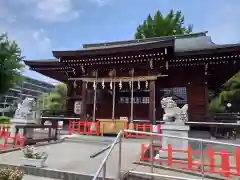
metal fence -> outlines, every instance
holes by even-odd
[[[211,145],[215,145],[214,147],[224,148],[217,155],[221,157],[222,165],[218,166],[219,171],[215,171],[216,172],[225,177],[229,177],[233,175],[240,176],[240,150],[239,152],[240,145],[236,144],[206,140],[202,139],[192,138],[180,137],[178,136],[166,135],[155,133],[139,131],[129,130],[124,130],[124,132],[120,131],[114,141],[111,145],[107,154],[102,162],[93,179],[96,180],[99,176],[102,171],[102,180],[106,179],[106,163],[110,155],[117,144],[119,149],[118,162],[118,171],[117,178],[120,179],[121,177],[121,166],[122,140],[124,133],[132,133],[143,134],[153,138],[149,138],[149,155],[150,163],[151,169],[150,167],[150,172],[141,172],[129,170],[129,174],[144,175],[154,177],[158,177],[170,179],[175,179],[188,180],[194,178],[191,178],[176,176],[163,175],[158,173],[154,173],[155,160],[154,147],[154,142],[156,139],[156,137],[167,138],[171,138],[180,141],[180,140],[189,142],[193,146],[197,144],[197,145],[194,151],[198,151],[198,158],[197,156],[198,161],[196,163],[192,157],[191,159],[191,168],[194,164],[198,167],[197,169],[200,174],[200,179],[205,179],[206,172],[214,173],[214,171],[210,171],[206,169],[205,154],[207,148],[211,147]],[[236,153],[235,160],[235,164],[236,166],[234,171],[229,162],[230,160],[231,153],[227,153],[226,150],[227,147],[233,147]],[[169,157],[165,160],[168,162],[166,166],[173,165],[174,161],[171,154],[167,154],[167,156],[171,155],[171,163],[169,163]],[[189,165],[187,162],[187,168],[183,166],[180,168],[189,170]],[[193,156],[192,149],[191,150],[191,156]],[[214,166],[209,169],[214,170]],[[173,150],[170,151],[173,153]],[[226,167],[226,163],[228,164]]]

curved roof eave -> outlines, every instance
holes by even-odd
[[[211,53],[214,51],[224,51],[222,52],[232,51],[236,48],[240,48],[240,44],[225,44],[223,45],[215,44],[212,40],[210,36],[199,36],[201,37],[185,38],[179,39],[175,39],[174,50],[176,54],[182,56],[180,55],[202,54],[206,54]]]
[[[48,67],[48,65],[53,66],[59,66],[60,64],[58,60],[56,59],[43,59],[41,60],[24,60],[22,61],[26,64],[24,65],[33,66],[43,66],[47,65]]]

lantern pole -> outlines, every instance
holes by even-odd
[[[134,86],[133,88],[134,84],[133,77],[134,73],[134,69],[132,69],[131,76],[132,74],[131,85],[131,114],[130,118],[129,129],[134,130],[133,115],[133,109],[134,101],[133,97],[134,91]]]

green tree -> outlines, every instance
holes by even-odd
[[[226,108],[227,103],[231,103],[232,105],[232,110],[237,111],[239,111],[240,99],[240,74],[238,73],[231,78],[223,85],[221,90],[219,93],[215,93],[215,95],[214,96],[210,96],[211,100],[209,107],[209,110],[213,112],[225,112],[227,107]]]
[[[24,66],[21,62],[23,58],[21,55],[21,50],[15,41],[10,41],[8,38],[7,34],[2,34],[4,35],[0,35],[0,94],[4,94],[5,93],[11,88],[17,85],[22,79],[22,75],[21,77],[20,71]]]
[[[184,26],[184,16],[183,16],[181,11],[174,12],[174,10],[172,10],[164,17],[160,11],[157,11],[155,15],[153,17],[149,14],[146,20],[144,20],[143,24],[139,25],[135,34],[135,39],[142,39],[146,38],[157,37],[175,35],[184,34],[188,34],[192,32],[193,27],[192,25]]]
[[[58,84],[51,92],[47,94],[43,94],[41,98],[40,98],[38,102],[38,106],[40,110],[44,115],[48,114],[49,115],[57,114],[57,113],[66,111],[66,107],[67,91],[67,86],[64,84]]]

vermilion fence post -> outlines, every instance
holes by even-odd
[[[144,157],[145,153],[145,144],[141,144],[141,155],[140,159],[141,161],[145,160],[145,155]]]
[[[188,146],[188,153],[187,151],[188,155],[188,169],[192,170],[193,166],[193,156],[192,158],[193,155],[192,148],[189,144]]]
[[[72,122],[73,121],[69,120],[69,128],[68,126],[69,130],[69,135],[73,134],[72,133]]]
[[[101,135],[100,134],[100,123],[101,122],[97,121],[97,136]]]
[[[224,177],[230,177],[230,171],[229,158],[229,154],[227,150],[223,150],[219,152],[221,152],[221,168],[222,168],[221,172]]]
[[[240,149],[239,148],[235,148],[235,155],[236,167],[237,175],[240,175]]]
[[[136,131],[139,131],[139,124],[136,123],[135,125],[136,129]],[[136,133],[136,137],[138,137],[138,135],[140,134]]]
[[[157,127],[157,133],[160,134],[161,134],[161,124],[158,124]]]
[[[168,150],[167,148],[168,152],[168,166],[172,166],[172,154],[173,150],[172,149],[172,145],[170,144],[168,144]]]
[[[210,147],[207,152],[207,154],[209,162],[209,171],[210,173],[214,173],[215,172],[214,167],[214,156],[215,156],[214,152],[214,148],[212,147]]]
[[[20,147],[21,145],[23,148],[24,144],[24,136],[17,136],[18,142]]]
[[[154,125],[150,124],[148,126],[151,133],[153,133],[153,126]],[[151,134],[150,136],[152,136]],[[154,133],[155,133],[155,132],[154,131]]]
[[[4,141],[3,148],[6,149],[8,144],[8,136],[4,136]]]
[[[80,121],[78,121],[78,134],[81,134],[81,128],[82,122]],[[75,129],[75,128],[74,127],[74,129]]]

